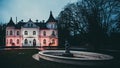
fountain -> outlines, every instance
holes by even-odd
[[[70,45],[67,40],[66,42],[65,40],[65,53],[62,54],[62,56],[69,57],[73,57],[73,55],[74,54],[70,53]]]
[[[64,63],[68,64],[81,65],[110,65],[108,64],[112,63],[112,61],[114,58],[114,57],[109,55],[97,53],[92,52],[78,51],[70,51],[70,46],[68,42],[69,41],[65,41],[65,50],[48,50],[40,51],[39,53],[39,57],[43,59],[55,62]]]

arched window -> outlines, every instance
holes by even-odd
[[[28,40],[26,38],[24,41],[25,44],[28,44]]]
[[[19,39],[17,39],[17,44],[19,44]]]
[[[55,44],[55,39],[52,39],[52,44]]]
[[[33,35],[36,35],[36,31],[33,31]]]
[[[52,36],[55,36],[55,31],[52,31]]]
[[[10,32],[10,35],[13,35],[12,29]]]
[[[17,35],[19,35],[19,31],[17,31]]]
[[[10,38],[10,44],[14,43],[13,42],[12,38],[11,40]]]
[[[28,31],[26,31],[25,30],[24,35],[28,35]]]
[[[36,39],[33,39],[33,46],[36,46]]]
[[[43,44],[46,44],[46,39],[44,39],[43,42]]]
[[[43,31],[43,35],[46,36],[46,31]]]

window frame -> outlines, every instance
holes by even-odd
[[[44,39],[43,42],[43,44],[46,44],[46,39]]]
[[[17,30],[16,35],[20,35],[20,31],[18,31]]]
[[[17,43],[18,45],[20,41],[18,40],[20,39],[17,39]]]
[[[36,31],[33,31],[33,35],[36,35]]]
[[[24,31],[24,35],[28,35],[28,31]]]
[[[43,31],[43,36],[46,36],[46,31]]]
[[[10,35],[13,35],[13,31],[11,29],[10,31]]]

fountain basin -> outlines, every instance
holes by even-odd
[[[75,57],[66,57],[61,55],[66,51],[62,50],[46,50],[44,51],[40,51],[39,54],[40,58],[47,60],[56,62],[69,64],[82,65],[106,65],[112,63],[112,61],[114,57],[113,57],[109,55],[97,53],[90,52],[78,51],[70,51],[73,55]]]

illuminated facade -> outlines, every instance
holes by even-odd
[[[50,12],[50,14],[49,18],[46,22],[42,21],[43,22],[38,22],[38,20],[35,21],[37,22],[33,22],[30,18],[28,22],[24,22],[23,20],[20,21],[15,24],[12,19],[12,17],[10,20],[8,24],[7,23],[6,32],[6,46],[21,46],[19,47],[28,46],[58,46],[58,37],[57,24],[57,20],[55,20],[52,14],[52,12]]]

